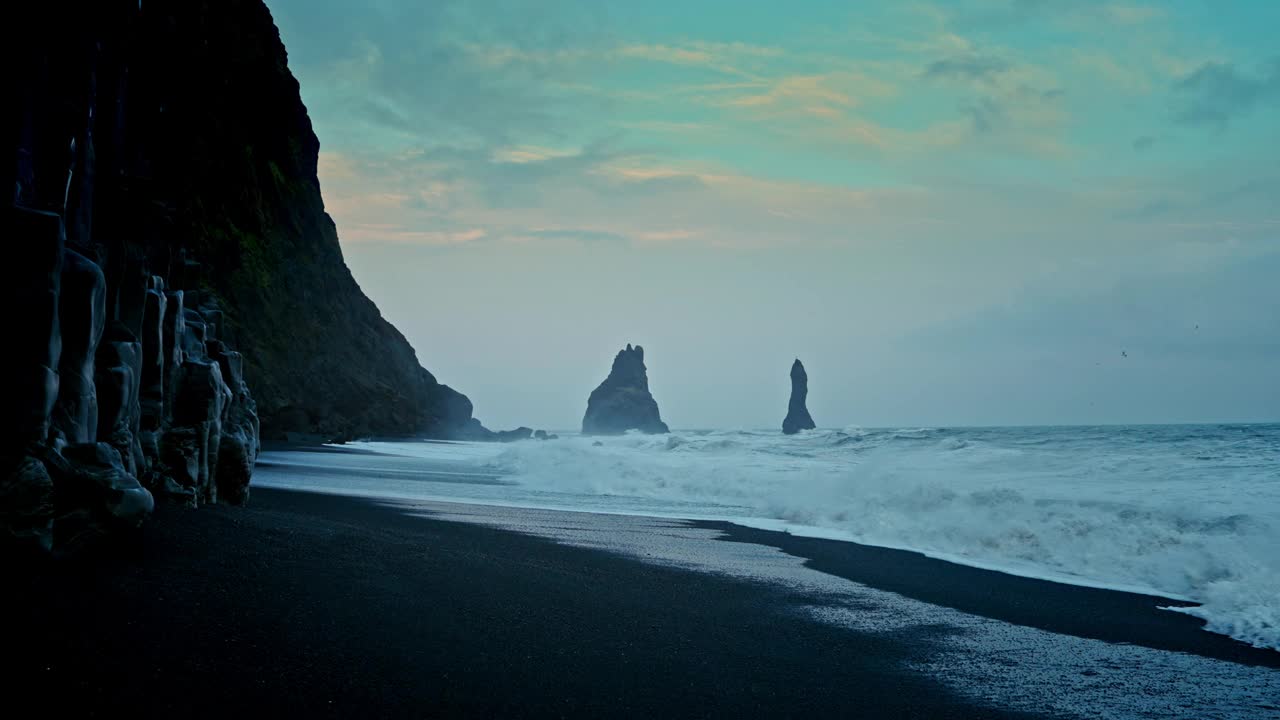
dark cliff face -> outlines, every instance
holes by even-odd
[[[669,427],[661,420],[658,405],[649,391],[643,347],[628,345],[615,356],[609,377],[590,394],[587,410],[583,420],[582,433],[588,435],[603,435],[620,434],[633,429],[652,434],[667,433]]]
[[[792,388],[788,408],[788,412],[783,422],[782,429],[785,434],[794,434],[802,430],[814,429],[816,425],[810,415],[806,405],[808,389],[808,379],[806,370],[800,360],[796,358],[791,369],[790,374]]]
[[[127,252],[145,258],[150,269],[174,280],[172,284],[219,301],[224,311],[220,333],[245,354],[245,377],[257,401],[264,435],[272,439],[299,432],[337,440],[365,435],[481,436],[485,433],[472,419],[469,399],[440,383],[418,363],[414,350],[359,288],[344,262],[334,224],[324,209],[317,174],[318,144],[272,17],[261,0],[149,0],[145,3],[109,1],[96,6],[54,2],[41,26],[48,55],[62,56],[57,88],[44,88],[44,99],[53,100],[69,84],[97,86],[70,94],[98,96],[97,153],[121,173],[97,189],[95,223],[129,228],[129,236],[113,240]],[[106,274],[129,272],[123,259]],[[65,177],[35,178],[54,186]],[[96,61],[96,78],[85,71]]]
[[[413,350],[360,290],[343,261],[334,225],[324,210],[317,176],[318,146],[271,15],[260,0],[105,0],[89,4],[53,0],[32,6],[4,30],[6,79],[0,183],[6,262],[0,264],[0,301],[12,320],[5,345],[12,369],[0,433],[0,533],[55,548],[112,525],[136,523],[150,511],[153,496],[191,503],[246,500],[260,432],[270,438],[297,431],[332,440],[370,434],[491,438],[471,416],[471,403],[419,366]]]
[[[205,264],[200,280],[226,302],[229,330],[246,355],[246,377],[258,401],[264,435],[277,438],[290,431],[340,438],[374,434],[452,436],[470,428],[472,404],[421,367],[413,349],[361,291],[344,262],[334,224],[324,209],[317,174],[318,142],[300,97],[298,84],[287,68],[285,48],[262,0],[144,2],[141,27],[146,55],[138,64],[149,72],[140,81],[154,99],[148,131],[155,146],[155,175],[174,190],[175,215],[185,219],[175,237]]]

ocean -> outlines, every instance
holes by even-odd
[[[728,520],[748,526],[912,550],[958,563],[1068,583],[1143,592],[1201,604],[1185,611],[1207,620],[1207,629],[1259,646],[1280,650],[1280,424],[1222,425],[968,428],[820,429],[786,437],[774,430],[677,430],[668,435],[595,438],[567,435],[552,441],[524,441],[507,445],[427,442],[361,442],[348,447],[385,456],[373,463],[368,455],[275,453],[264,464],[327,466],[327,473],[258,473],[255,484],[358,495],[679,518]]]

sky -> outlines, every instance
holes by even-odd
[[[356,280],[439,379],[469,395],[487,426],[574,429],[616,352],[628,342],[644,345],[651,387],[665,420],[676,429],[777,427],[786,413],[790,361],[801,357],[810,375],[809,407],[820,427],[1280,421],[1280,44],[1280,2],[1177,0],[1148,4],[1102,0],[829,1],[627,0],[269,0],[321,145],[321,188]]]

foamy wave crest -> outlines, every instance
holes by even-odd
[[[774,433],[717,432],[593,439],[572,437],[555,442],[518,443],[485,463],[528,489],[570,496],[637,498],[718,507],[721,516],[787,523],[849,540],[915,550],[959,562],[1062,581],[1149,592],[1202,604],[1186,611],[1208,621],[1207,627],[1261,647],[1280,648],[1280,488],[1265,479],[1265,470],[1236,447],[1235,460],[1207,468],[1203,449],[1189,452],[1181,445],[1149,442],[1107,443],[1086,434],[1043,443],[1043,438],[931,429],[871,432],[850,428],[812,431],[788,438]]]

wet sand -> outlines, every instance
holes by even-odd
[[[355,498],[257,488],[250,508],[161,509],[152,523],[90,558],[15,568],[3,611],[16,628],[5,648],[10,703],[29,701],[49,712],[155,717],[281,714],[334,717],[498,716],[503,717],[1024,717],[956,693],[918,668],[939,650],[947,628],[928,627],[869,633],[832,625],[793,611],[806,600],[774,584],[670,567],[476,524],[423,517],[424,508]],[[1251,666],[1280,667],[1280,653],[1260,650],[1203,631],[1195,618],[1155,609],[1167,599],[1079,588],[954,565],[913,553],[743,528],[729,523],[690,523],[719,532],[723,540],[776,547],[824,573],[975,615],[1060,633],[1199,655]],[[626,520],[601,514],[589,522],[603,527]],[[458,505],[481,515],[493,509]],[[550,524],[558,513],[537,511]]]
[[[5,594],[5,614],[17,629],[6,641],[8,704],[58,714],[220,717],[285,713],[291,716],[362,717],[488,716],[493,717],[1017,717],[967,701],[904,665],[932,651],[929,631],[885,636],[842,630],[786,612],[783,591],[767,585],[641,563],[601,551],[570,547],[516,533],[418,517],[366,500],[258,488],[249,508],[209,507],[194,511],[166,507],[136,536],[116,543],[106,557],[16,570]]]

